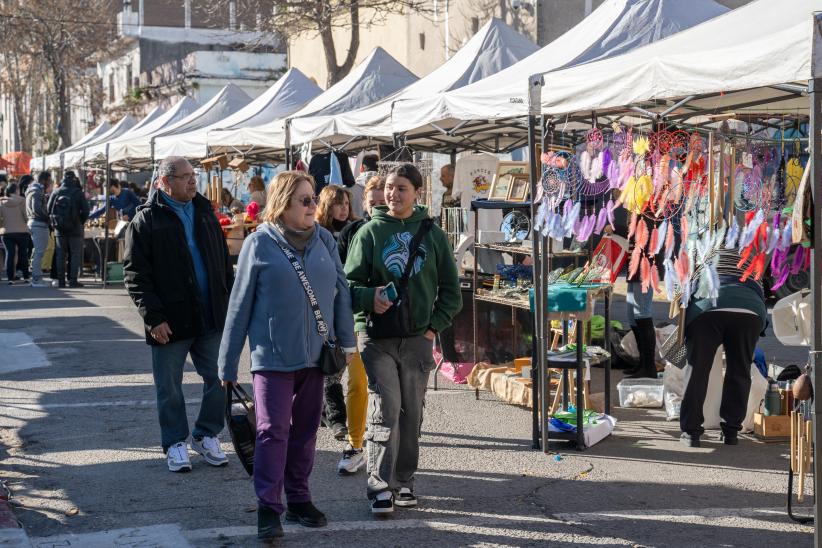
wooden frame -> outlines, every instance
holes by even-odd
[[[527,201],[530,191],[530,179],[528,173],[524,174],[517,174],[513,175],[508,194],[507,201],[522,202]]]
[[[500,161],[497,168],[493,181],[489,190],[488,199],[492,201],[507,201],[512,184],[514,176],[522,174],[527,176],[529,171],[527,162]]]

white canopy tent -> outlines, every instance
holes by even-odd
[[[415,76],[384,50],[377,46],[368,57],[339,82],[318,96],[298,111],[287,118],[281,118],[261,125],[244,127],[225,131],[210,131],[208,142],[210,148],[215,151],[224,149],[241,151],[247,155],[255,154],[266,155],[285,150],[290,144],[286,127],[289,120],[303,117],[342,114],[373,103],[387,97],[417,80]]]
[[[656,41],[727,12],[728,8],[712,0],[606,0],[603,4],[570,30],[529,57],[494,75],[459,89],[409,100],[404,98],[395,103],[392,116],[393,131],[403,134],[406,141],[421,146],[447,143],[462,148],[479,148],[491,151],[509,150],[524,145],[526,131],[524,120],[528,113],[528,79],[530,75],[581,64],[620,54]]]
[[[765,112],[789,112],[808,111],[807,98],[801,97],[812,71],[811,43],[811,15],[814,9],[822,9],[819,0],[781,0],[777,10],[772,0],[758,0],[683,32],[619,56],[546,74],[541,89],[542,114],[560,114],[583,113],[589,120],[592,110],[600,114],[633,106],[632,113],[664,112],[667,120],[690,118],[697,112],[721,111],[729,109]],[[675,102],[689,97],[693,99],[679,105]],[[790,86],[799,81],[802,87]]]
[[[230,83],[224,87],[214,97],[184,118],[163,128],[146,135],[131,139],[126,146],[120,146],[121,150],[116,157],[111,156],[113,151],[109,150],[110,162],[132,167],[146,168],[152,166],[154,159],[160,157],[154,153],[155,142],[159,137],[183,134],[205,128],[221,120],[243,108],[251,102],[251,98],[241,89],[235,85]]]
[[[61,168],[61,157],[63,153],[82,147],[86,144],[93,141],[103,135],[111,128],[111,124],[107,121],[103,121],[76,143],[64,149],[45,156],[33,159],[32,164],[36,160],[37,164],[32,166],[38,169],[56,169]]]
[[[289,116],[323,92],[323,90],[296,68],[290,69],[265,92],[240,110],[213,124],[198,130],[172,136],[158,137],[155,142],[155,156],[160,157],[175,155],[190,158],[203,158],[208,155],[209,132],[224,129],[228,130],[261,125]]]
[[[62,158],[62,168],[67,169],[77,167],[81,167],[85,159],[86,149],[91,146],[99,143],[103,143],[116,138],[122,135],[134,127],[137,122],[132,116],[126,115],[107,131],[95,139],[90,141],[84,145],[63,153]]]
[[[116,139],[90,147],[87,153],[87,160],[96,163],[104,163],[121,164],[127,158],[133,147],[136,147],[151,135],[175,124],[186,118],[200,107],[194,99],[186,96],[181,99],[171,108],[147,123],[136,126],[130,131]],[[108,151],[108,161],[106,156]]]
[[[357,137],[391,139],[394,132],[391,117],[392,105],[399,101],[428,98],[433,94],[458,89],[496,73],[533,54],[539,47],[499,19],[492,18],[457,52],[447,61],[435,70],[397,93],[366,107],[336,115],[314,116],[294,119],[291,124],[291,143],[296,144],[318,140],[328,146],[336,146],[350,142]]]

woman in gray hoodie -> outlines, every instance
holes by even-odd
[[[250,348],[257,428],[255,453],[254,484],[258,502],[258,538],[267,539],[283,536],[280,515],[285,511],[285,519],[311,527],[326,525],[326,517],[312,504],[308,481],[313,465],[316,435],[320,422],[323,398],[323,376],[318,366],[323,343],[306,291],[283,248],[295,255],[306,275],[332,339],[346,351],[348,360],[356,350],[350,294],[333,236],[314,222],[316,203],[313,180],[303,172],[289,171],[278,174],[269,187],[266,205],[262,214],[263,224],[245,240],[238,261],[236,279],[232,290],[219,356],[220,379],[226,384],[237,382],[239,359],[247,337]],[[287,507],[281,502],[283,488],[286,495]]]

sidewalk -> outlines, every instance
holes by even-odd
[[[287,527],[286,546],[434,545],[579,546],[715,546],[812,545],[813,528],[792,523],[784,514],[786,475],[785,446],[757,443],[745,435],[738,447],[726,447],[709,436],[702,448],[689,450],[677,442],[678,424],[665,421],[663,410],[616,409],[619,422],[614,435],[587,451],[577,452],[557,443],[549,456],[531,449],[530,412],[504,404],[485,393],[476,401],[472,390],[440,380],[440,391],[429,390],[421,442],[422,454],[417,483],[420,508],[397,511],[389,520],[373,520],[365,497],[365,474],[339,478],[335,468],[343,447],[324,429],[320,429],[312,486],[314,502],[329,516],[329,527],[315,530]],[[237,461],[226,432],[221,437],[231,464],[217,469],[206,466],[200,457],[192,456],[193,472],[185,475],[169,474],[160,448],[149,352],[143,341],[141,320],[121,288],[64,290],[2,286],[0,290],[0,347],[6,359],[0,359],[0,432],[17,438],[0,456],[0,477],[8,481],[20,506],[14,510],[35,546],[233,546],[255,546],[256,505],[250,480]],[[190,419],[197,413],[201,384],[190,366],[183,377]],[[614,317],[621,318],[621,304],[615,304]],[[240,380],[248,386],[249,374],[243,370]]]

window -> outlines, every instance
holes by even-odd
[[[132,67],[129,63],[126,67],[126,85],[125,92],[129,94],[133,85],[132,76]]]
[[[114,94],[115,94],[114,89],[114,74],[112,70],[108,76],[108,87],[109,103],[114,103],[115,99]]]
[[[425,50],[425,33],[419,33],[419,46],[420,50]]]
[[[472,16],[471,21],[472,34],[476,34],[478,31],[480,27],[479,22],[479,18],[477,17],[473,17]]]

